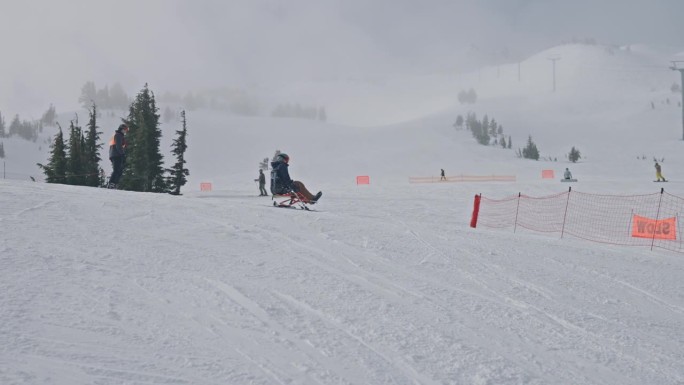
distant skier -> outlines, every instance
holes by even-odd
[[[569,180],[572,179],[572,175],[568,168],[566,168],[564,174],[564,178],[565,180]]]
[[[445,172],[444,169],[441,169],[441,174],[440,181],[444,180],[445,181],[447,180],[445,176]]]
[[[265,188],[265,176],[262,169],[259,169],[259,178],[254,180],[259,182],[260,196],[267,196],[268,194]]]
[[[117,189],[118,187],[119,181],[122,175],[125,164],[125,160],[126,154],[125,154],[127,143],[126,144],[125,134],[129,132],[129,127],[125,124],[121,124],[117,129],[110,141],[109,158],[112,163],[113,170],[109,180],[107,188],[112,189]]]
[[[656,182],[667,182],[667,181],[663,176],[661,172],[661,167],[659,163],[657,162],[655,163],[656,175]]]
[[[323,194],[319,191],[315,196],[308,191],[303,183],[299,181],[294,181],[290,178],[288,170],[290,157],[284,153],[280,153],[275,158],[273,162],[271,162],[272,169],[271,174],[271,192],[275,195],[284,195],[294,191],[303,195],[305,203],[316,203]]]

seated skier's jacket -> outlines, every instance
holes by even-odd
[[[288,169],[289,165],[287,163],[280,161],[276,162],[271,162],[271,186],[270,184],[271,193],[275,195],[288,194],[294,189],[293,182],[289,175]]]

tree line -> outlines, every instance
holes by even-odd
[[[507,140],[503,130],[503,126],[493,118],[491,119],[485,114],[482,120],[478,120],[476,114],[472,112],[468,112],[465,119],[462,115],[458,115],[456,121],[453,126],[458,129],[462,129],[464,125],[466,129],[470,131],[478,143],[482,145],[489,145],[500,146],[506,149],[512,149],[512,139],[509,135]]]
[[[302,106],[298,103],[294,104],[286,103],[288,104],[280,104],[272,111],[271,116],[274,117],[302,118],[307,119],[314,120],[327,121],[327,116],[325,107],[306,106]]]
[[[469,112],[465,118],[459,114],[453,126],[458,129],[463,129],[464,125],[466,129],[468,129],[479,144],[486,145],[500,146],[506,149],[512,149],[512,137],[509,135],[507,140],[503,132],[503,127],[493,118],[490,119],[487,114],[479,121],[475,113]],[[520,158],[539,160],[540,156],[539,150],[531,135],[529,135],[528,140],[524,148],[517,148],[516,156]],[[581,154],[579,150],[573,146],[565,158],[574,163],[581,159]]]
[[[43,132],[44,126],[51,126],[55,124],[56,114],[56,108],[51,104],[47,111],[42,116],[40,120],[30,121],[21,119],[17,113],[7,127],[4,117],[0,111],[0,138],[8,138],[16,136],[22,139],[35,142],[38,138],[38,134]],[[5,159],[5,154],[4,143],[0,141],[0,159]]]
[[[130,99],[121,85],[117,82],[111,88],[107,85],[98,89],[93,81],[88,81],[82,86],[81,93],[78,100],[84,109],[88,109],[92,104],[96,104],[99,108],[106,109],[119,109],[124,110],[130,105]]]
[[[184,155],[187,148],[187,124],[185,111],[181,112],[182,128],[176,131],[176,137],[173,141],[172,152],[176,160],[171,168],[163,168],[163,156],[160,151],[161,128],[154,94],[145,83],[144,88],[139,92],[129,107],[128,117],[121,119],[130,129],[126,139],[126,167],[119,185],[121,189],[132,191],[144,191],[179,195],[181,186],[186,184],[189,171],[185,166],[186,162]],[[71,121],[68,132],[68,138],[65,139],[62,127],[58,125],[59,130],[50,146],[51,150],[47,164],[38,164],[46,176],[47,183],[56,183],[97,187],[104,187],[106,183],[104,171],[100,166],[101,159],[99,154],[104,145],[100,139],[102,132],[98,131],[98,106],[93,101],[89,108],[89,120],[85,130],[79,126],[78,117]]]

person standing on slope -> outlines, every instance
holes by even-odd
[[[265,188],[265,176],[262,169],[259,169],[259,178],[254,180],[259,182],[260,196],[268,196],[267,192]]]
[[[658,162],[655,163],[656,175],[656,182],[664,182],[668,181],[662,176],[661,170],[661,167]]]
[[[441,168],[440,181],[444,180],[445,181],[447,180],[445,176],[445,172],[443,168],[442,170]]]
[[[116,131],[110,141],[109,158],[112,164],[113,171],[112,171],[107,188],[112,189],[117,189],[125,164],[125,154],[127,143],[126,144],[125,134],[129,132],[129,127],[125,124],[121,124]]]
[[[300,194],[304,197],[304,202],[312,204],[316,203],[323,194],[319,191],[315,196],[308,191],[303,183],[299,181],[294,181],[290,178],[288,169],[289,165],[289,157],[286,153],[281,153],[276,156],[271,164],[272,169],[271,174],[271,192],[275,195],[286,195],[293,191]]]

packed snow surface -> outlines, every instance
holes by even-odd
[[[567,191],[568,185],[540,178],[542,169],[554,169],[558,177],[567,166],[579,181],[571,186],[581,192],[625,195],[657,192],[663,184],[654,184],[653,156],[662,157],[667,192],[684,197],[680,109],[665,103],[669,72],[654,77],[660,91],[624,86],[608,97],[579,98],[574,92],[520,96],[481,87],[478,105],[447,108],[396,124],[366,128],[300,120],[227,117],[201,111],[188,113],[190,182],[179,196],[35,183],[27,177],[0,179],[0,384],[534,384],[683,384],[684,380],[684,256],[664,251],[604,245],[556,235],[468,227],[475,193],[498,199],[522,192],[533,197]],[[277,149],[291,154],[290,174],[323,196],[313,212],[272,207],[270,197],[258,197],[257,163]],[[498,120],[515,140],[512,150],[477,145],[467,131],[453,128],[456,115],[472,108],[480,117],[486,112]],[[441,167],[450,175],[515,175],[517,182],[408,184],[408,176],[437,176]],[[522,147],[531,133],[547,159],[539,162],[515,158],[514,149]],[[592,66],[609,64],[582,59],[607,53],[570,48],[562,60],[585,63],[583,83]],[[22,153],[35,176],[35,162],[46,162],[46,147],[38,158],[28,149]],[[576,165],[563,158],[574,144],[584,156]],[[12,166],[19,161],[14,145],[4,145]],[[106,140],[119,120],[102,120]],[[356,175],[370,175],[371,185],[355,185]],[[213,182],[213,192],[199,192],[199,182]],[[166,146],[177,126],[164,128]],[[603,92],[621,81],[612,77]]]

